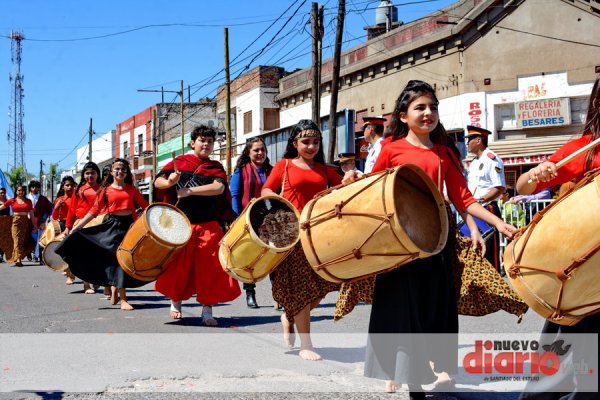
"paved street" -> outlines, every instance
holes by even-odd
[[[281,340],[279,320],[281,313],[273,309],[268,279],[259,283],[256,291],[260,309],[247,309],[243,297],[213,309],[221,327],[211,328],[200,325],[201,306],[191,300],[184,304],[182,321],[170,320],[168,299],[153,291],[153,284],[127,291],[135,310],[127,313],[112,305],[99,293],[84,296],[80,280],[71,286],[64,285],[65,277],[45,267],[26,262],[23,268],[10,267],[7,263],[0,264],[0,365],[1,371],[0,398],[198,398],[260,398],[376,398],[408,398],[406,391],[392,395],[381,393],[384,382],[362,377],[369,306],[362,305],[340,322],[334,323],[332,317],[336,296],[331,293],[313,313],[314,344],[325,359],[321,362],[306,362],[297,357],[298,348],[287,350]],[[496,332],[539,332],[544,321],[530,311],[518,326],[517,317],[501,312],[485,317],[461,317],[461,332],[485,333]],[[482,387],[464,386],[464,399],[515,399],[517,394],[481,394]],[[428,400],[452,398],[439,394],[430,394]]]

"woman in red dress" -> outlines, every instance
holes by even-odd
[[[5,201],[0,207],[0,211],[12,207],[13,211],[11,233],[13,241],[13,253],[8,262],[15,262],[14,266],[19,267],[23,266],[22,259],[33,251],[35,244],[31,235],[33,232],[33,205],[31,201],[25,197],[26,193],[26,186],[18,186],[15,191],[16,197]]]
[[[219,242],[224,235],[220,223],[232,221],[231,198],[227,184],[227,176],[221,163],[209,158],[213,150],[216,131],[212,128],[201,125],[192,130],[190,145],[194,153],[182,155],[169,162],[158,174],[154,184],[165,201],[176,205],[188,218],[192,226],[192,235],[187,244],[175,254],[165,267],[165,271],[157,279],[154,289],[171,299],[170,317],[174,319],[182,319],[181,303],[196,294],[196,301],[202,304],[202,323],[207,326],[217,326],[218,322],[213,315],[213,305],[234,300],[241,294],[239,284],[223,271],[218,258]]]

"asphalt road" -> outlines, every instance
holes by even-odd
[[[100,294],[84,295],[80,280],[70,286],[65,285],[65,277],[45,267],[26,262],[22,268],[0,263],[0,398],[125,398],[130,399],[147,398],[174,399],[197,398],[349,398],[362,399],[389,398],[408,399],[405,389],[393,395],[382,393],[383,381],[363,377],[364,353],[370,306],[360,304],[349,316],[338,322],[333,322],[336,294],[330,294],[313,313],[313,342],[325,360],[320,362],[303,361],[297,356],[298,348],[286,349],[280,335],[280,312],[273,308],[268,279],[258,283],[257,294],[260,309],[247,309],[244,296],[213,308],[220,327],[206,327],[201,324],[201,306],[192,299],[184,303],[182,320],[175,321],[169,318],[169,300],[153,290],[153,283],[127,292],[135,311],[121,311]],[[500,312],[483,317],[460,317],[461,332],[526,334],[540,331],[544,320],[530,311],[519,325],[515,316]],[[462,394],[428,394],[428,399],[516,399],[516,393],[481,393],[485,386],[466,385]]]

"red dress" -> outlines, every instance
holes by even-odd
[[[191,153],[176,157],[177,168],[182,172],[179,184],[166,190],[159,190],[158,194],[173,203],[176,198],[176,187],[185,184],[189,187],[209,184],[217,180],[225,185],[225,193],[217,196],[190,196],[179,200],[177,206],[188,218],[192,226],[192,235],[187,244],[175,254],[165,267],[165,271],[158,277],[154,289],[174,301],[188,300],[196,293],[196,301],[204,305],[211,305],[231,301],[238,297],[241,293],[238,283],[223,271],[218,258],[219,243],[224,234],[219,223],[232,217],[231,204],[225,172],[221,164],[216,161],[201,159]],[[157,175],[167,178],[175,170],[171,160]]]

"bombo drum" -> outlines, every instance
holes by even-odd
[[[507,247],[504,254],[504,266],[514,289],[532,309],[545,318],[559,325],[574,325],[586,316],[594,314],[600,310],[600,231],[598,224],[600,220],[600,169],[589,173],[569,192],[556,200],[533,217],[532,222],[522,229]]]
[[[225,272],[235,279],[245,283],[255,283],[270,273],[293,249],[299,240],[298,231],[299,211],[288,201],[279,195],[268,195],[252,199],[221,240],[219,251],[219,260]]]
[[[52,240],[46,244],[42,253],[42,259],[45,265],[54,271],[61,272],[68,269],[68,264],[55,252],[57,248],[67,235],[61,233]],[[96,217],[86,224],[86,228],[101,224],[106,214],[101,214]],[[74,222],[74,227],[78,226],[81,220],[80,218]]]
[[[192,229],[188,219],[177,207],[164,203],[156,203],[149,206],[129,229],[117,250],[117,259],[120,265],[127,274],[139,280],[149,282],[154,281],[163,271],[167,262],[177,250],[185,246],[191,237]]]
[[[425,258],[438,253],[444,248],[448,233],[448,223],[444,200],[433,182],[425,172],[415,165],[408,164],[372,174],[347,186],[335,187],[317,195],[304,207],[300,220],[300,240],[307,259],[315,271],[323,278],[332,282],[347,282],[390,270],[418,258]]]
[[[47,246],[47,244],[56,238],[61,232],[59,221],[52,219],[46,224],[46,227],[39,240],[39,245],[43,247]]]
[[[60,234],[53,240],[48,243],[44,248],[42,254],[42,259],[45,265],[54,271],[61,272],[67,270],[69,266],[62,258],[62,257],[55,253],[56,249],[61,243],[64,239],[65,235],[64,234]]]

